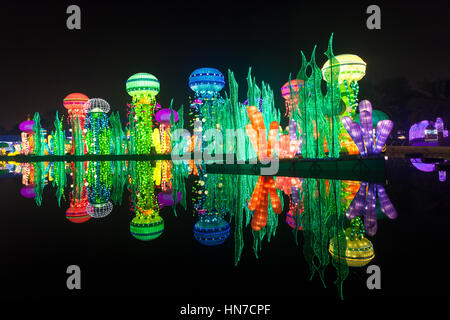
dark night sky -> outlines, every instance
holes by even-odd
[[[0,14],[1,54],[1,107],[6,111],[0,119],[0,126],[8,130],[15,129],[28,113],[32,115],[37,111],[42,114],[57,109],[63,112],[62,99],[71,92],[81,92],[91,97],[100,97],[109,101],[113,110],[124,110],[130,99],[125,90],[125,80],[135,72],[150,72],[161,81],[161,90],[156,99],[165,107],[173,97],[176,109],[181,104],[187,105],[190,92],[187,83],[189,74],[196,68],[205,66],[216,67],[227,76],[227,69],[234,71],[243,97],[247,89],[246,78],[250,65],[257,80],[269,83],[274,91],[276,104],[282,104],[280,88],[288,79],[289,73],[296,74],[300,66],[300,49],[309,57],[314,46],[317,45],[316,61],[320,67],[326,60],[324,54],[330,34],[334,33],[334,54],[352,53],[358,55],[368,63],[366,77],[360,81],[378,82],[391,77],[406,77],[412,80],[450,78],[450,62],[448,38],[448,13],[443,2],[424,1],[419,3],[402,1],[385,4],[378,2],[342,2],[326,3],[322,1],[270,2],[259,1],[254,4],[239,4],[232,2],[220,2],[215,5],[184,1],[180,5],[173,1],[133,3],[129,1],[85,3],[75,1],[70,3],[46,4],[41,2],[32,4],[4,4]],[[376,3],[381,7],[381,30],[366,29],[366,6]],[[81,9],[81,30],[67,30],[66,25],[66,7],[71,4],[78,4]],[[360,98],[371,99],[360,92]]]

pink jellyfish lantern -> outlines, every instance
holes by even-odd
[[[298,105],[300,101],[299,95],[299,91],[304,85],[304,80],[294,79],[287,82],[282,86],[281,90],[282,96],[285,100],[286,112],[285,116],[290,116],[295,109],[299,110]]]
[[[170,118],[173,110],[174,123],[178,122],[179,118],[177,111],[169,108],[162,108],[155,114],[155,119],[160,125],[159,129],[160,133],[161,152],[164,154],[167,154],[171,152],[170,128]]]
[[[27,120],[20,123],[19,128],[21,131],[21,142],[22,150],[23,154],[27,155],[33,153],[33,131],[34,121],[28,118]]]

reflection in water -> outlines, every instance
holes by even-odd
[[[148,241],[158,238],[164,231],[164,220],[160,213],[161,208],[168,207],[177,215],[177,204],[188,211],[186,185],[192,185],[189,195],[192,200],[193,212],[198,218],[193,227],[193,238],[202,245],[215,246],[223,244],[233,234],[235,250],[234,261],[236,266],[240,261],[244,246],[244,233],[250,228],[253,239],[252,248],[257,259],[266,239],[269,244],[276,233],[282,212],[286,213],[285,219],[292,232],[294,241],[301,249],[310,269],[311,279],[317,274],[325,286],[325,271],[331,262],[336,272],[335,284],[342,299],[343,283],[349,273],[349,267],[362,267],[375,258],[375,250],[371,238],[377,233],[377,211],[391,219],[396,219],[397,213],[382,184],[365,182],[292,177],[219,174],[207,174],[205,165],[193,161],[103,161],[73,162],[67,165],[63,162],[23,164],[21,168],[23,186],[21,193],[26,197],[35,197],[36,204],[41,205],[42,191],[48,181],[52,181],[59,206],[66,187],[70,185],[69,200],[70,206],[65,213],[68,220],[75,223],[87,222],[92,218],[104,218],[122,203],[125,187],[129,192],[130,209],[134,216],[130,222],[130,235],[139,240]],[[67,173],[71,178],[68,183]]]

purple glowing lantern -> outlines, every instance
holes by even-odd
[[[295,121],[296,120],[291,120],[289,126],[289,132],[290,140],[293,141],[297,140],[297,136],[296,129],[297,125]],[[302,137],[300,137],[299,140],[299,144],[298,148],[296,152],[297,155],[301,154],[301,149]]]
[[[382,185],[378,184],[377,183],[376,187],[379,200],[380,204],[380,208],[383,213],[389,218],[392,219],[396,219],[398,215],[398,214],[392,203],[389,198],[386,191]]]
[[[164,109],[160,109],[155,115],[155,120],[160,123],[163,123],[167,125],[170,125],[170,123],[171,109],[169,108],[162,108]],[[177,111],[173,110],[174,114],[174,121],[175,123],[179,121],[179,117]]]
[[[33,132],[34,121],[32,120],[27,120],[20,123],[19,128],[22,132],[24,132],[28,133]]]
[[[440,171],[442,170],[438,171],[439,179],[440,182],[445,182],[446,180],[446,171]]]
[[[166,206],[172,206],[175,204],[173,198],[172,191],[163,191],[157,195],[157,199],[159,204],[160,209]],[[177,202],[178,204],[181,200],[181,198],[182,196],[180,192],[177,192]]]
[[[421,158],[411,158],[410,160],[413,166],[419,170],[423,172],[433,172],[435,169],[435,163],[423,163]]]
[[[30,184],[30,185],[25,186],[21,188],[20,192],[23,197],[28,198],[35,198],[36,196],[35,190],[35,186],[34,184]]]
[[[391,120],[383,120],[379,121],[376,128],[376,132],[375,147],[373,151],[376,154],[381,152],[384,145],[392,129],[394,124]]]
[[[373,136],[372,107],[371,103],[367,100],[364,100],[359,103],[360,118],[361,128],[363,135],[365,143],[365,147],[367,148],[367,154],[371,154],[373,150]]]
[[[363,136],[361,128],[358,123],[352,121],[350,117],[346,116],[344,116],[342,122],[345,128],[357,146],[361,156],[364,157],[367,155],[364,144]]]
[[[357,193],[350,204],[347,210],[346,215],[349,220],[362,215],[364,211],[366,199],[366,194],[367,182],[362,182],[360,187]]]
[[[374,236],[376,234],[377,228],[376,205],[376,188],[375,184],[369,184],[365,208],[364,223],[366,233],[370,236]]]

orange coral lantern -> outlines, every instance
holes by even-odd
[[[281,202],[276,191],[275,182],[272,176],[260,176],[256,184],[247,207],[254,212],[251,222],[251,226],[253,230],[257,231],[263,228],[267,225],[268,212],[269,196],[270,194],[271,207],[276,214],[280,214],[282,210]],[[251,122],[251,124],[246,125],[246,131],[260,161],[270,159],[272,158],[279,129],[279,125],[275,120],[270,124],[268,140],[266,136],[266,128],[264,122],[263,116],[256,106],[250,106],[246,109]]]

